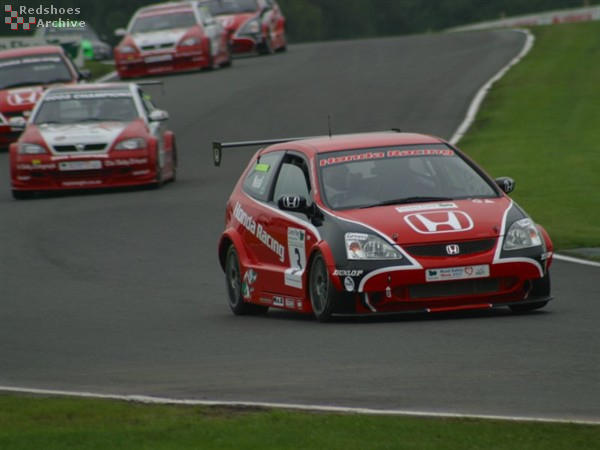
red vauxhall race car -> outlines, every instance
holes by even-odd
[[[167,127],[168,113],[156,108],[150,98],[139,85],[131,83],[108,83],[104,84],[85,84],[52,88],[47,90],[34,110],[26,128],[16,143],[10,145],[11,184],[13,196],[17,199],[29,198],[39,191],[50,191],[152,185],[160,187],[165,180],[176,180],[177,156],[174,134]]]
[[[255,52],[262,54],[269,54],[275,51],[285,51],[287,47],[286,28],[286,20],[278,4],[273,0],[199,0],[200,4],[207,5],[212,15],[218,18],[229,34],[232,42],[233,52],[237,54]]]
[[[213,144],[215,164],[220,165],[223,148],[250,145],[271,144],[256,153],[235,187],[226,207],[225,228],[218,245],[218,257],[225,273],[229,305],[235,315],[265,313],[269,307],[314,314],[319,321],[328,321],[333,315],[435,312],[508,306],[512,311],[525,312],[544,307],[551,299],[549,270],[554,249],[548,234],[506,195],[513,190],[514,180],[505,177],[494,180],[458,149],[441,139],[419,134],[388,132],[327,137]]]
[[[114,51],[114,57],[118,74],[122,79],[171,72],[187,71],[231,65],[232,59],[228,34],[217,20],[211,16],[207,8],[202,8],[195,2],[173,2],[143,7],[136,12],[129,23],[127,30],[119,29],[114,33],[123,38]]]
[[[77,83],[80,79],[88,77],[89,73],[80,73],[60,46],[47,46],[27,47],[0,52],[0,148],[5,148],[12,142],[16,141],[22,130],[22,127],[33,108],[42,95],[45,89],[52,85]]]

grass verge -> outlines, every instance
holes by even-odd
[[[536,41],[530,53],[501,80],[494,85],[485,100],[474,124],[459,146],[483,166],[493,177],[510,176],[515,179],[517,188],[511,196],[538,222],[548,230],[558,250],[586,247],[600,247],[600,22],[581,23],[533,28]]]
[[[85,61],[84,68],[90,71],[91,75],[90,82],[92,82],[111,72],[115,71],[115,64],[107,61]]]
[[[600,438],[600,426],[569,424],[521,423],[489,420],[431,419],[399,417],[376,417],[360,415],[326,414],[212,407],[148,405],[116,401],[63,398],[41,398],[23,397],[6,394],[0,396],[0,448],[8,450],[33,449],[53,450],[58,449],[114,450],[125,449],[165,450],[180,449],[243,449],[278,450],[289,449],[318,450],[387,449],[462,450],[492,448],[498,450],[562,450],[567,448],[596,449]]]

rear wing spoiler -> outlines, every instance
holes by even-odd
[[[223,142],[213,141],[213,161],[215,166],[220,166],[222,158],[222,150],[228,148],[271,145],[280,143],[315,138],[313,137],[300,137],[296,138],[287,138],[264,140],[251,141],[229,142]]]

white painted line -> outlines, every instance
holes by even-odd
[[[216,406],[249,407],[272,409],[284,409],[311,412],[315,411],[336,414],[348,414],[437,418],[476,419],[527,422],[556,423],[564,423],[590,425],[600,425],[600,419],[583,420],[568,418],[546,418],[519,416],[486,415],[434,412],[407,410],[357,408],[333,406],[259,402],[225,401],[196,400],[174,399],[137,395],[114,395],[54,390],[21,388],[16,387],[0,386],[0,391],[51,396],[65,396],[95,399],[104,399],[152,404],[198,406]]]
[[[600,263],[593,261],[586,260],[578,258],[561,255],[556,254],[552,257],[556,259],[569,262],[596,267],[600,267]]]
[[[111,80],[117,76],[117,72],[115,71],[112,72],[107,74],[100,78],[96,80],[95,79],[95,83],[102,83]]]
[[[513,66],[526,56],[533,46],[535,39],[534,35],[528,30],[518,29],[514,31],[524,33],[526,36],[526,42],[521,52],[483,85],[477,93],[471,103],[465,118],[450,140],[450,143],[455,144],[465,135],[467,131],[474,121],[477,113],[485,97],[493,84],[504,76],[512,66]]]

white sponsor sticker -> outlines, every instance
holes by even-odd
[[[303,289],[302,278],[306,265],[306,257],[305,242],[306,234],[304,230],[290,227],[288,230],[288,254],[290,261],[290,267],[285,272],[285,277],[284,279],[285,285],[301,289]]]
[[[144,60],[147,63],[154,63],[167,61],[171,61],[174,57],[170,54],[165,54],[161,55],[156,55],[145,57]]]
[[[489,269],[489,265],[477,265],[473,266],[453,267],[448,268],[426,269],[426,281],[431,282],[452,280],[469,279],[489,277],[490,273]]]
[[[59,170],[64,171],[92,170],[101,169],[102,167],[102,162],[98,160],[93,160],[89,161],[79,161],[59,162]]]
[[[399,213],[408,212],[426,210],[446,209],[453,208],[457,208],[457,205],[454,203],[428,203],[424,204],[420,204],[398,207],[396,209]]]

